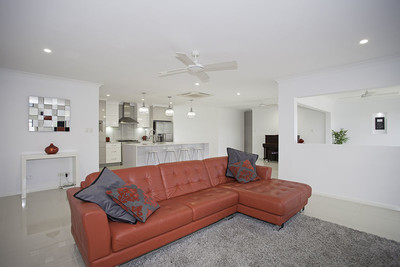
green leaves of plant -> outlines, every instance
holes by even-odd
[[[340,131],[336,131],[332,130],[333,142],[333,144],[342,144],[346,143],[349,139],[349,137],[347,137],[347,134],[348,130],[343,130],[345,129],[341,128]]]

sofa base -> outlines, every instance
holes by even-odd
[[[218,212],[209,216],[190,223],[179,228],[143,242],[136,245],[120,251],[112,253],[104,257],[93,262],[88,262],[86,258],[84,260],[87,266],[95,267],[112,266],[118,265],[129,261],[177,240],[225,218],[231,219],[237,212],[277,225],[279,230],[283,228],[285,222],[297,213],[303,211],[307,201],[302,208],[293,210],[290,215],[282,216],[271,214],[245,206],[239,204]],[[77,242],[77,245],[83,258],[85,257]],[[72,230],[73,237],[76,238],[75,234]]]
[[[242,213],[249,216],[271,223],[276,225],[281,226],[280,229],[283,228],[283,224],[300,211],[304,209],[305,205],[309,202],[308,201],[307,199],[302,205],[300,205],[283,216],[276,215],[250,207],[240,204],[238,204],[238,212]]]
[[[218,221],[237,212],[237,205],[236,205],[223,210],[209,216],[190,223],[179,228],[166,233],[151,239],[144,241],[139,244],[117,252],[109,254],[109,255],[102,258],[94,261],[90,263],[84,259],[87,266],[97,267],[112,266],[118,265],[131,260],[163,246],[176,240],[192,233]]]

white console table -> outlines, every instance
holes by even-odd
[[[56,159],[59,158],[72,158],[73,162],[74,184],[75,185],[77,184],[77,180],[79,171],[79,163],[78,156],[77,152],[60,152],[62,153],[52,154],[22,154],[21,157],[21,197],[22,199],[26,199],[26,190],[27,192],[26,183],[26,167],[27,161],[34,160]]]

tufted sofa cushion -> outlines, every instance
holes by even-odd
[[[211,183],[205,166],[203,161],[197,161],[189,161],[169,163],[162,164],[158,165],[160,169],[162,178],[165,186],[165,191],[168,199],[179,196],[202,190],[211,187]]]
[[[208,158],[203,160],[205,165],[212,184],[214,186],[228,182],[233,181],[234,181],[233,178],[229,178],[225,175],[228,162],[228,157],[217,157],[213,158]]]
[[[197,220],[202,218],[213,214],[233,206],[237,205],[238,201],[238,193],[228,189],[212,187],[207,189],[174,198],[175,199],[191,208],[193,212],[193,220]]]
[[[192,222],[192,212],[191,208],[174,199],[159,201],[160,208],[145,221],[147,222],[143,223],[138,221],[134,227],[128,224],[109,222],[112,242],[111,243],[113,251],[118,251],[132,246],[175,229]]]
[[[271,213],[277,215],[284,215],[299,206],[299,203],[305,203],[311,195],[311,187],[307,185],[290,181],[273,179],[269,180],[264,180],[252,182],[245,184],[241,184],[233,182],[220,185],[220,187],[228,188],[239,193],[239,203],[253,208]]]

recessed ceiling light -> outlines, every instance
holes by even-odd
[[[237,91],[236,95],[239,96],[242,94],[238,92]]]
[[[196,82],[195,85],[198,86],[201,84],[198,82]]]
[[[52,50],[47,48],[45,48],[42,50],[46,53],[52,53]]]
[[[111,94],[106,94],[107,97],[111,96],[109,95]]]
[[[364,39],[360,41],[359,44],[364,44],[368,43],[368,39]]]

